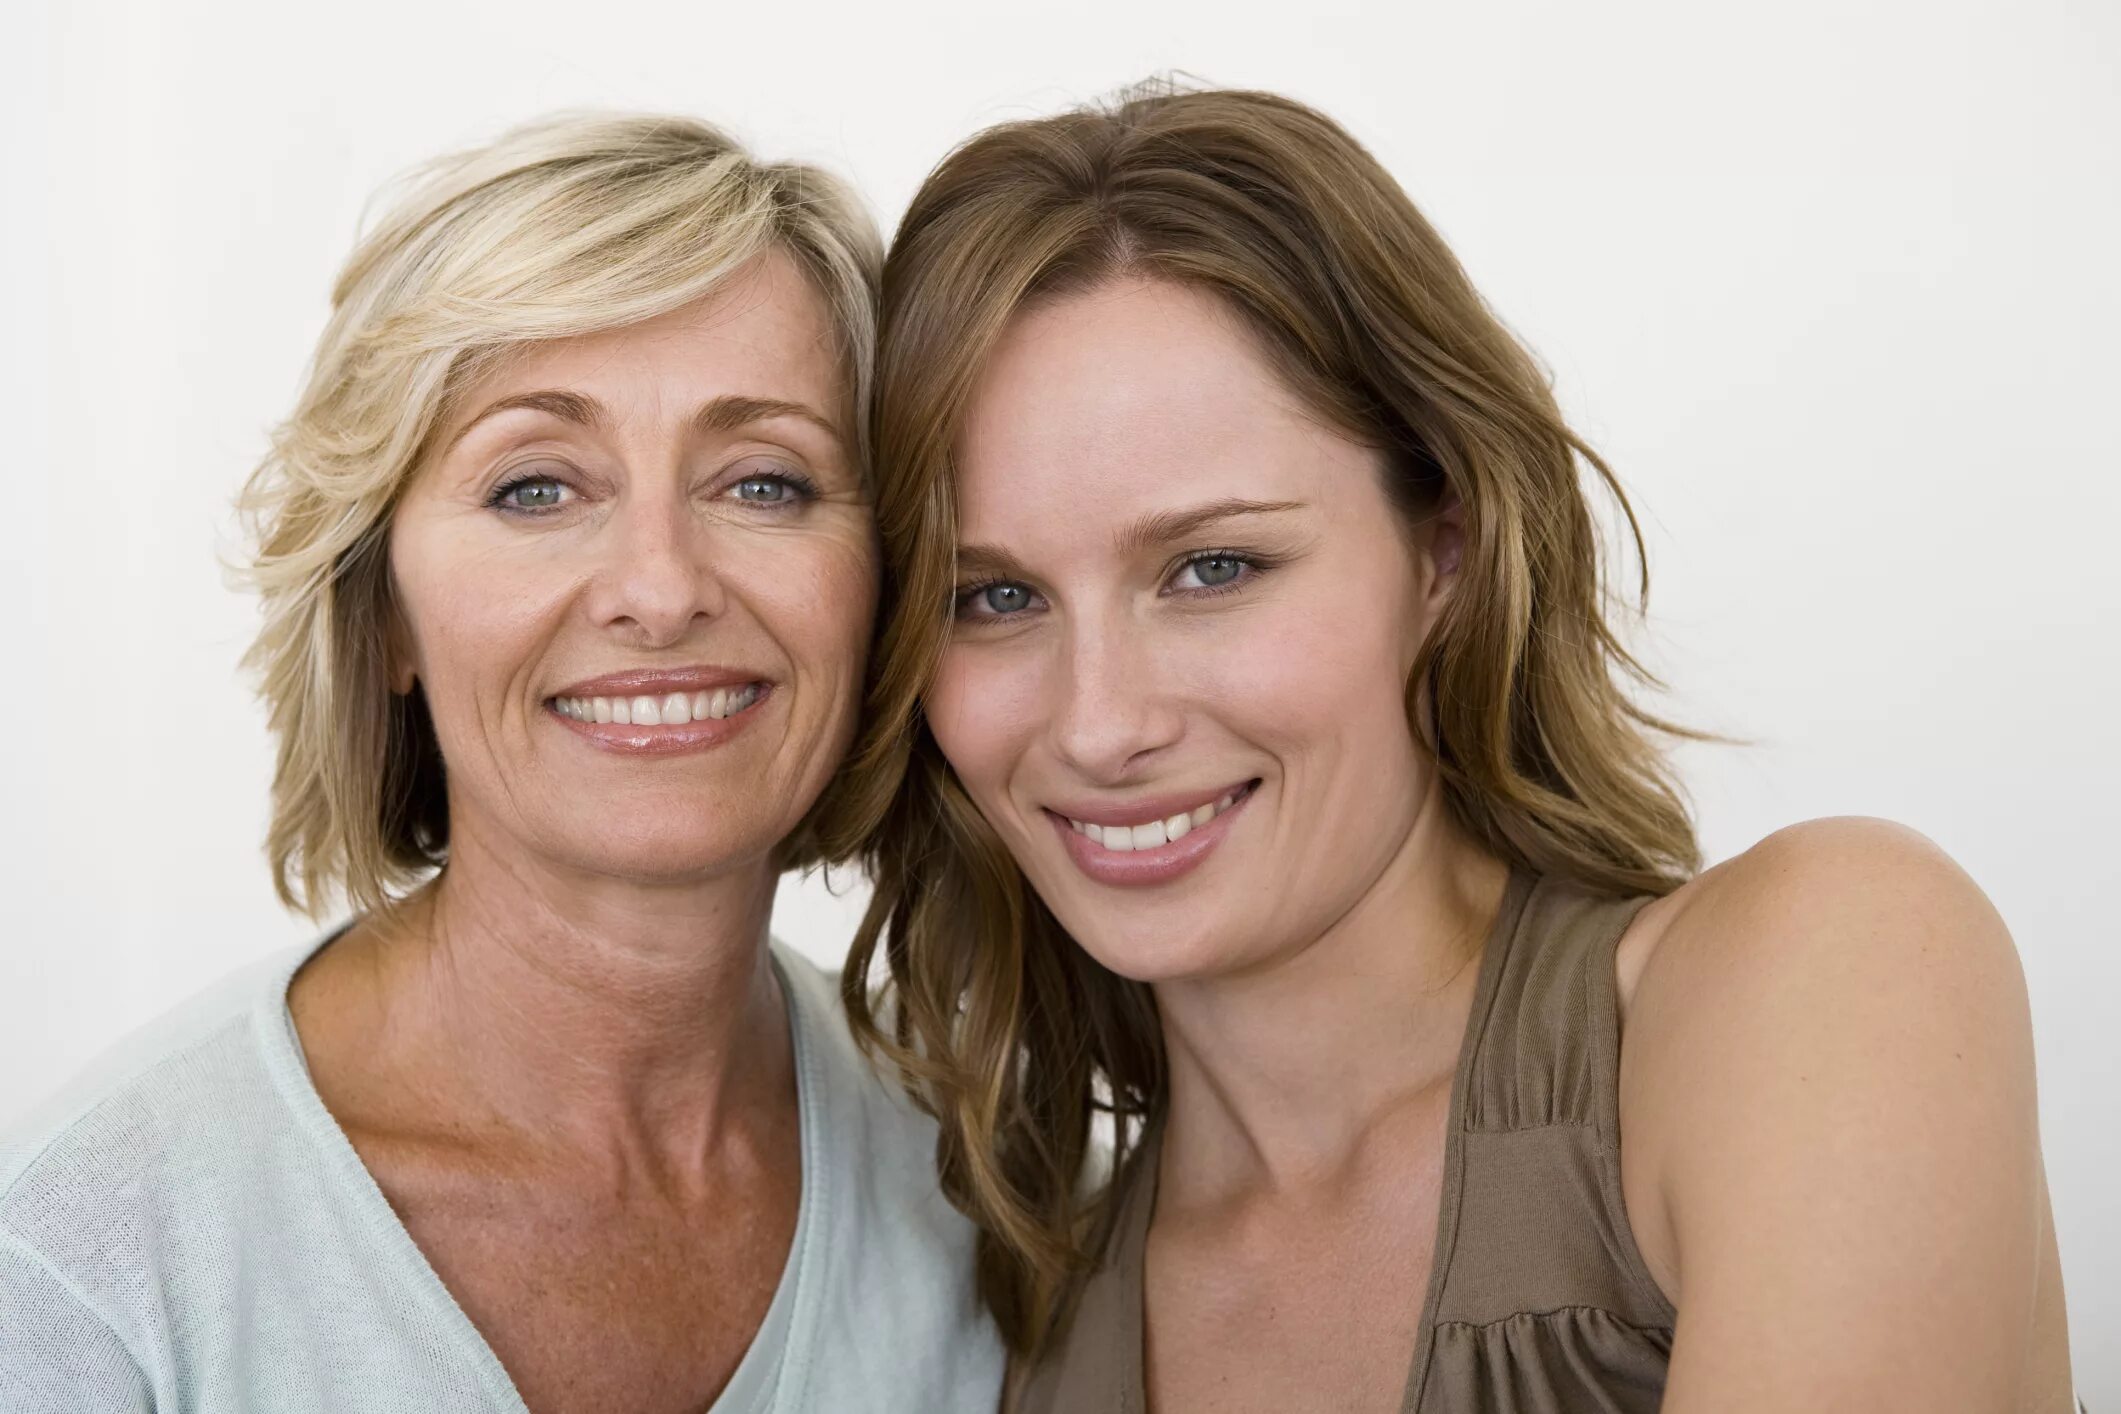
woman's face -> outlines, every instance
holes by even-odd
[[[761,863],[820,794],[851,738],[877,587],[873,525],[846,416],[847,391],[825,302],[791,259],[776,251],[711,297],[636,326],[532,346],[465,393],[396,512],[389,545],[402,632],[397,686],[423,686],[446,764],[452,833],[563,871],[671,882]]]
[[[1444,600],[1436,527],[1410,527],[1385,492],[1382,457],[1313,418],[1273,372],[1235,316],[1210,297],[1169,283],[1128,281],[1030,309],[1014,322],[983,372],[957,458],[961,546],[955,628],[926,708],[931,730],[958,777],[1062,925],[1108,969],[1143,982],[1228,973],[1270,962],[1316,940],[1371,892],[1406,841],[1431,773],[1407,723],[1404,689],[1416,655]]]

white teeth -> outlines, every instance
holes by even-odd
[[[1181,812],[1164,819],[1131,826],[1120,825],[1102,826],[1067,817],[1070,828],[1113,852],[1130,852],[1151,849],[1183,838],[1235,804],[1246,788],[1240,788],[1188,812]]]
[[[674,692],[659,698],[650,696],[620,697],[561,697],[553,699],[553,708],[561,715],[586,723],[665,726],[732,717],[755,703],[762,692],[758,684],[705,690],[689,694]]]

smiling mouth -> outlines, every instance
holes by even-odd
[[[1130,824],[1097,824],[1062,815],[1069,828],[1109,853],[1119,854],[1150,850],[1182,839],[1196,829],[1201,828],[1248,797],[1259,783],[1256,779],[1191,809],[1163,817]]]
[[[766,683],[754,682],[696,692],[634,695],[554,697],[546,703],[557,715],[585,724],[612,724],[639,727],[670,727],[732,718],[754,706],[766,693]]]

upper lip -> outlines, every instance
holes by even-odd
[[[1118,803],[1059,806],[1048,807],[1055,813],[1079,822],[1104,826],[1145,824],[1155,820],[1162,820],[1220,800],[1251,785],[1256,778],[1248,778],[1221,786],[1141,798]]]
[[[555,697],[609,697],[702,691],[766,681],[760,674],[741,669],[707,665],[673,668],[624,670],[580,681],[559,689],[551,695]]]

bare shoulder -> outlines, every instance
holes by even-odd
[[[1910,828],[1877,818],[1843,817],[1809,821],[1782,829],[1645,908],[1622,942],[1618,965],[1623,1005],[1633,1023],[1639,1005],[1702,989],[1776,982],[1779,988],[1832,995],[1884,974],[1896,983],[1965,984],[1988,989],[2000,983],[2022,1003],[2023,986],[2015,947],[1997,911],[1968,874],[1931,840]]]
[[[1828,819],[1784,829],[1643,910],[1616,959],[1623,1000],[1620,1094],[1622,1181],[1631,1224],[1650,1270],[1682,1313],[1668,1409],[1757,1407],[1731,1395],[1749,1389],[1767,1407],[2017,1407],[2030,1358],[2066,1382],[2066,1359],[2030,1357],[2052,1347],[2060,1307],[2040,1168],[2029,1011],[2016,948],[1997,911],[1963,870],[1923,835],[1877,819]],[[1867,1291],[1884,1314],[1872,1320],[1844,1297]],[[2027,1323],[2037,1295],[2049,1316]]]
[[[1738,1103],[1741,1089],[1771,1076],[1814,1076],[1822,1066],[1862,1063],[1872,1083],[1920,1088],[1952,1085],[1970,1064],[2022,1075],[2029,1098],[2032,1060],[2029,1009],[2017,951],[2002,918],[1973,880],[1935,844],[1912,829],[1875,819],[1836,817],[1785,828],[1646,908],[1623,941],[1617,962],[1623,1009],[1622,1098],[1647,1126],[1676,1125],[1680,1140],[1719,1102]],[[1638,1131],[1637,1143],[1660,1144],[1666,1135]],[[1728,1095],[1704,1087],[1720,1082],[1735,1087]]]

